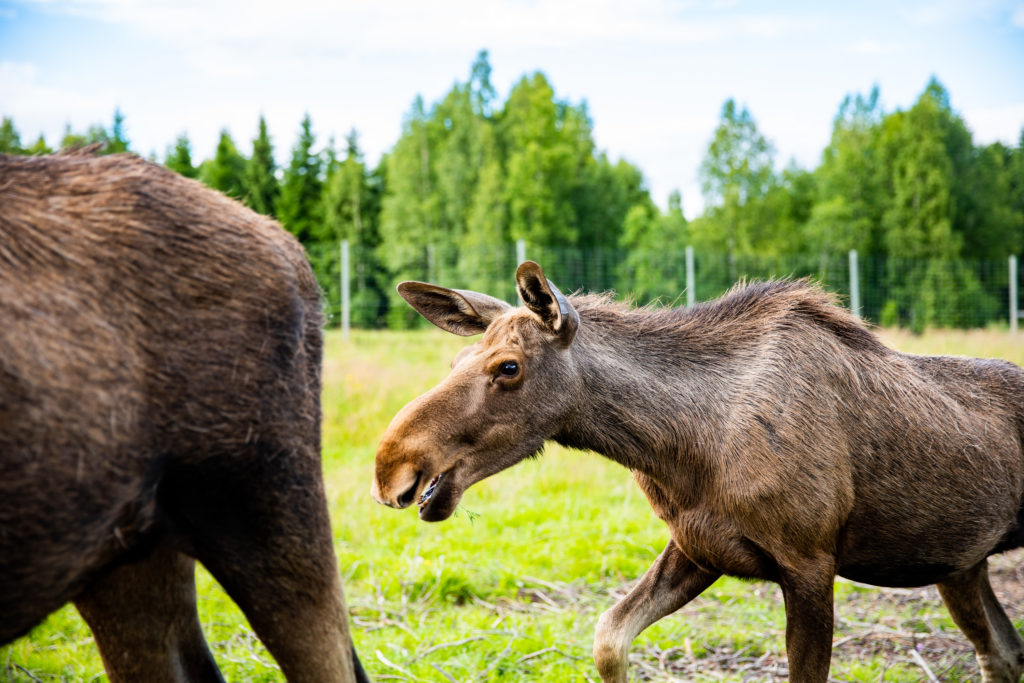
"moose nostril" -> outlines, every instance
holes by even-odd
[[[416,478],[411,486],[403,493],[397,497],[397,503],[399,508],[406,508],[412,503],[422,474],[422,472],[417,472]]]

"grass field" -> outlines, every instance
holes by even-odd
[[[348,342],[329,332],[324,375],[324,469],[338,553],[358,651],[374,681],[597,681],[590,653],[594,622],[654,560],[669,537],[626,470],[593,454],[551,447],[541,459],[525,462],[469,489],[456,516],[442,524],[422,524],[413,510],[395,511],[375,504],[368,494],[377,438],[398,408],[446,375],[450,358],[467,341],[439,332],[356,332]],[[637,681],[785,680],[784,623],[781,594],[773,584],[721,579],[698,599],[642,634],[631,649],[631,674]],[[978,674],[971,652],[932,590],[873,589],[842,580],[837,582],[837,625],[832,670],[834,680],[926,681],[926,669],[941,681],[977,680]],[[28,636],[0,650],[0,681],[106,680],[89,632],[71,606],[54,614]],[[283,678],[236,608],[207,573],[200,571],[201,615],[208,639],[228,680],[277,681]],[[993,331],[935,332],[918,337],[900,332],[882,332],[891,345],[910,352],[1004,357],[1024,366],[1024,338]],[[1024,618],[1024,586],[1017,571],[1020,555],[999,559],[995,580],[1013,618]]]

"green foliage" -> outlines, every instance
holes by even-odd
[[[214,158],[203,162],[199,169],[199,179],[208,186],[236,199],[241,198],[244,194],[244,176],[246,165],[246,160],[237,150],[235,144],[228,131],[225,129],[221,131]]]
[[[128,141],[125,135],[124,122],[125,118],[118,107],[114,112],[112,126],[109,130],[98,124],[91,125],[84,134],[73,132],[69,124],[67,124],[60,145],[60,149],[69,149],[91,145],[99,145],[97,152],[101,154],[109,154],[130,151]],[[35,146],[36,150],[28,153],[44,153],[45,144],[41,135]]]
[[[343,161],[328,164],[329,168],[333,167],[327,177],[323,194],[324,205],[323,209],[325,242],[335,246],[342,240],[348,240],[352,246],[351,272],[352,312],[352,324],[361,327],[376,327],[382,324],[387,305],[385,290],[388,284],[385,270],[379,259],[377,250],[381,243],[378,223],[381,179],[368,171],[359,148],[357,131],[352,130],[346,138],[346,155]],[[330,277],[327,289],[333,288],[338,279]]]
[[[591,121],[585,103],[575,105],[558,99],[549,80],[540,72],[525,76],[515,85],[503,105],[497,105],[486,52],[481,52],[472,66],[468,82],[457,84],[430,109],[418,96],[403,125],[403,133],[390,155],[380,219],[383,261],[394,280],[411,279],[441,281],[513,297],[508,276],[516,265],[509,249],[517,239],[524,239],[532,249],[617,249],[627,213],[634,204],[651,204],[641,172],[626,162],[613,163],[594,149]],[[418,317],[394,297],[388,323],[395,326],[420,325]]]
[[[746,107],[738,108],[734,100],[728,99],[723,106],[719,122],[699,171],[706,204],[705,221],[695,226],[694,241],[702,247],[730,253],[749,254],[760,248],[765,240],[762,231],[771,230],[771,223],[765,219],[765,198],[774,183],[773,147],[759,131],[752,116]]]
[[[13,120],[9,117],[4,116],[0,125],[0,153],[7,154],[20,154],[23,152],[19,133],[15,128]]]
[[[508,207],[503,198],[505,178],[504,169],[497,148],[497,131],[492,125],[482,128],[481,143],[484,158],[466,218],[466,229],[457,242],[459,250],[459,270],[463,275],[465,288],[483,291],[499,292],[504,290],[496,280],[495,273],[503,271],[511,273],[516,264],[503,259],[502,247],[511,244],[511,239],[508,233]]]
[[[321,157],[312,151],[315,141],[310,116],[306,114],[301,123],[300,133],[292,152],[290,163],[285,170],[280,192],[275,208],[277,217],[287,229],[304,243],[310,244],[323,241],[329,238],[323,229],[322,212],[322,198]]]
[[[758,130],[755,121],[746,107],[738,109],[734,100],[730,98],[723,105],[719,124],[715,131],[706,156],[700,168],[702,190],[709,205],[722,206],[731,202],[737,206],[743,206],[761,197],[766,193],[773,174],[773,147]]]
[[[199,174],[199,169],[193,164],[192,157],[191,143],[186,132],[182,132],[176,139],[174,146],[168,150],[164,163],[166,167],[188,178],[198,178]]]
[[[243,175],[244,201],[252,209],[265,215],[273,215],[275,204],[279,195],[279,186],[275,175],[276,167],[273,156],[273,149],[264,117],[260,115],[257,137],[253,141],[252,155],[246,163]]]
[[[588,125],[585,109],[574,109],[555,100],[553,89],[544,75],[538,72],[529,77],[524,76],[512,90],[502,114],[500,129],[509,153],[506,165],[505,197],[509,208],[509,228],[512,239],[525,239],[531,244],[541,246],[572,245],[578,243],[579,237],[575,208],[571,200],[573,182],[580,158],[575,147],[577,128]]]
[[[43,135],[41,133],[34,143],[28,148],[24,150],[24,153],[35,156],[51,154],[53,151],[47,144]]]
[[[891,198],[882,218],[886,251],[899,257],[890,259],[890,275],[894,285],[892,295],[902,322],[917,330],[947,322],[950,296],[971,285],[969,273],[957,270],[947,282],[948,268],[943,266],[961,255],[962,235],[953,231],[953,166],[945,145],[945,123],[947,102],[940,92],[930,86],[911,109],[887,117],[883,124],[883,144],[887,149],[886,155],[891,161],[889,183]]]
[[[883,112],[878,88],[844,98],[832,123],[832,135],[816,169],[802,169],[794,163],[776,170],[773,147],[747,108],[727,99],[699,170],[706,206],[702,215],[686,222],[674,196],[665,210],[652,201],[641,170],[596,149],[588,105],[564,100],[541,71],[521,76],[503,102],[495,93],[487,51],[478,53],[467,76],[431,105],[417,96],[405,118],[399,139],[372,169],[362,157],[354,130],[338,151],[333,138],[319,151],[308,114],[283,172],[276,167],[269,133],[262,116],[250,159],[241,156],[225,130],[213,158],[196,167],[184,132],[164,159],[167,166],[187,176],[197,176],[262,213],[275,216],[307,246],[333,315],[340,299],[338,240],[350,240],[353,257],[353,322],[359,326],[419,327],[424,322],[394,293],[394,284],[408,278],[485,291],[514,302],[515,241],[525,240],[528,257],[541,261],[551,277],[571,289],[614,289],[643,303],[676,301],[685,286],[684,248],[696,248],[698,299],[714,297],[741,277],[812,275],[842,294],[848,283],[847,251],[857,249],[868,290],[863,293],[862,314],[921,330],[932,325],[977,325],[1006,315],[1006,256],[1024,252],[1024,132],[1016,145],[975,145],[947,90],[933,77],[911,109]],[[61,147],[102,142],[107,152],[129,149],[122,112],[116,110],[111,128],[93,124],[84,134],[66,128]],[[42,137],[26,149],[10,117],[0,122],[0,152],[39,154],[50,151]]]
[[[627,227],[625,221],[630,209],[639,205],[646,207],[657,213],[646,187],[646,182],[641,171],[623,159],[613,164],[604,153],[594,156],[586,152],[586,146],[581,146],[580,151],[582,155],[577,176],[578,181],[572,192],[572,201],[579,228],[578,246],[586,248],[598,248],[616,245],[620,242]]]
[[[804,240],[809,250],[816,253],[844,252],[854,248],[865,255],[885,252],[879,241],[882,208],[883,176],[880,146],[880,126],[882,115],[879,103],[879,92],[876,86],[867,97],[860,95],[845,97],[834,120],[831,141],[823,152],[822,163],[815,172],[818,192],[810,217],[804,228]]]
[[[118,107],[115,111],[112,125],[104,153],[121,153],[129,150],[129,143],[125,135],[124,124],[124,116]]]
[[[682,211],[681,196],[677,190],[670,195],[667,214],[661,214],[651,202],[633,204],[627,213],[620,241],[620,245],[625,255],[618,269],[618,279],[625,284],[623,293],[640,302],[659,300],[663,304],[679,304],[678,300],[686,285],[685,262],[683,254],[688,243],[687,222]]]
[[[428,259],[428,246],[438,240],[440,219],[433,172],[431,166],[431,146],[429,137],[428,118],[422,98],[417,97],[403,124],[403,132],[388,158],[386,188],[381,207],[380,230],[382,239],[381,260],[396,280],[412,279],[429,280],[433,274]],[[418,324],[414,311],[411,315],[407,306],[402,306],[396,294],[391,294],[388,325],[394,327],[407,327]]]
[[[962,183],[972,202],[972,211],[962,227],[964,255],[971,258],[992,259],[1002,259],[1007,254],[1024,254],[1024,205],[1021,194],[1024,187],[1024,154],[997,142],[974,150],[974,158]]]

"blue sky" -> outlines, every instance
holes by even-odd
[[[977,141],[1016,143],[1024,123],[1024,2],[987,0],[859,3],[632,0],[529,0],[425,2],[421,0],[222,2],[218,0],[0,0],[0,114],[11,116],[26,142],[43,132],[50,143],[57,142],[67,124],[80,131],[95,123],[109,124],[115,107],[121,107],[134,150],[161,157],[180,131],[188,131],[197,159],[212,156],[220,128],[227,127],[244,153],[249,153],[260,113],[267,117],[278,163],[285,163],[304,112],[310,113],[320,143],[356,128],[369,161],[374,164],[399,136],[402,119],[417,93],[431,103],[466,76],[478,49],[489,49],[494,83],[503,98],[523,73],[544,70],[563,99],[588,101],[598,146],[614,158],[623,157],[642,168],[655,200],[662,206],[673,187],[682,190],[685,213],[692,218],[702,207],[697,171],[726,97],[746,105],[776,149],[776,164],[817,165],[843,95],[879,85],[886,110],[910,106],[934,74],[950,90],[953,107],[964,116]]]

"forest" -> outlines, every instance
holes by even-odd
[[[348,239],[352,249],[352,324],[361,327],[406,327],[418,325],[418,317],[394,295],[393,283],[409,278],[480,290],[511,299],[517,240],[563,289],[614,289],[640,303],[677,304],[685,287],[684,248],[695,249],[699,300],[715,296],[740,277],[812,275],[839,294],[847,294],[851,249],[859,255],[858,275],[866,285],[862,314],[875,322],[921,330],[930,327],[973,327],[1006,318],[1008,282],[1007,257],[1024,252],[1024,128],[1015,148],[998,142],[979,146],[952,104],[950,94],[934,76],[909,109],[882,110],[879,89],[845,96],[834,117],[831,138],[815,169],[780,163],[751,112],[732,98],[724,102],[699,170],[705,210],[690,222],[684,217],[681,194],[673,192],[664,208],[651,199],[641,168],[596,149],[588,104],[561,99],[543,72],[522,75],[502,102],[492,84],[488,53],[479,53],[467,76],[433,104],[415,96],[395,145],[372,167],[363,156],[355,129],[340,143],[319,141],[307,114],[287,155],[277,153],[262,115],[252,144],[242,150],[225,128],[211,157],[199,160],[185,131],[155,161],[240,200],[257,212],[275,217],[305,245],[329,302],[339,301],[339,242]],[[23,141],[11,117],[0,123],[0,154],[35,154],[100,142],[104,153],[132,151],[121,111],[115,111],[112,124],[77,132],[68,127],[60,142]]]

